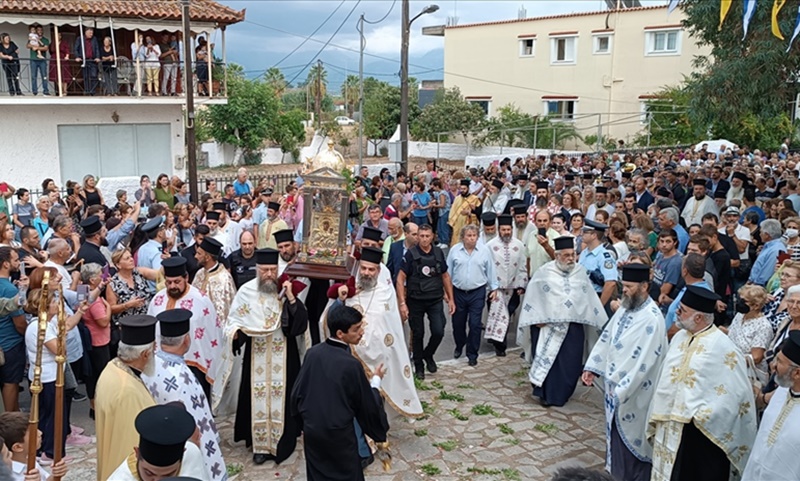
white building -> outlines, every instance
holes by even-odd
[[[181,63],[184,55],[181,39],[181,2],[140,0],[106,1],[53,0],[48,1],[0,0],[0,32],[7,32],[17,46],[20,60],[18,80],[22,96],[10,94],[16,88],[8,68],[0,69],[0,162],[3,166],[1,179],[15,186],[36,189],[44,178],[49,177],[62,186],[69,180],[81,181],[85,174],[93,174],[103,179],[148,175],[155,179],[161,172],[185,178],[184,104],[182,66],[177,77],[177,95],[157,96],[140,95],[147,87],[138,85],[131,46],[137,36],[151,37],[155,43],[161,43],[163,34],[178,36]],[[193,57],[200,38],[211,39],[218,62],[209,70],[209,63],[200,68],[210,71],[213,93],[195,97],[196,105],[225,103],[225,30],[227,26],[242,21],[245,14],[209,0],[192,0],[190,11],[192,33],[191,48]],[[83,38],[88,28],[93,28],[100,47],[106,37],[110,37],[115,56],[119,85],[117,95],[111,95],[105,84],[99,81],[93,95],[87,95],[83,63],[75,58],[89,55],[76,39]],[[51,41],[53,50],[64,49],[58,61],[50,54],[46,60],[50,96],[44,96],[40,80],[37,95],[33,95],[32,74],[35,63],[27,46],[29,28],[34,22],[43,26],[43,37]],[[58,86],[58,73],[67,90]],[[166,68],[161,68],[159,77],[163,78]],[[103,77],[100,65],[97,77]]]

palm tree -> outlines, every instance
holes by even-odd
[[[348,75],[341,87],[341,93],[347,102],[345,106],[350,116],[352,116],[359,100],[359,77],[356,75]]]
[[[327,93],[327,73],[320,61],[311,68],[308,74],[306,82],[309,89],[309,95],[314,99],[316,118],[317,116],[317,125],[320,126],[321,118],[321,103]]]
[[[280,69],[276,67],[270,67],[265,73],[265,82],[274,90],[277,97],[280,98],[285,92],[288,86],[284,75]]]

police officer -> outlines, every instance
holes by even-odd
[[[233,277],[234,283],[237,289],[247,282],[255,278],[256,274],[255,237],[251,231],[245,229],[240,236],[240,249],[233,252],[229,258],[231,273]]]
[[[607,225],[585,218],[582,238],[586,248],[580,252],[579,262],[587,271],[594,288],[607,312],[611,317],[610,302],[616,292],[618,276],[616,263],[612,255],[603,245],[603,241]]]
[[[424,363],[430,373],[436,373],[437,367],[433,357],[443,337],[445,321],[442,302],[443,297],[448,304],[450,316],[454,315],[455,309],[453,289],[444,254],[441,249],[433,244],[434,235],[431,225],[424,224],[418,228],[418,245],[407,250],[397,279],[396,288],[401,317],[408,320],[412,333],[412,346],[416,377],[424,380]],[[431,332],[428,346],[423,348],[424,336],[424,317],[427,313]]]

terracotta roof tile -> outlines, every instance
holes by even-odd
[[[525,18],[476,23],[451,26],[446,27],[446,30],[462,28],[485,26],[536,21],[574,17],[578,17],[605,14],[616,12],[613,10],[601,10],[603,11],[580,12],[545,16]],[[652,6],[646,6],[621,9],[620,13],[661,9],[667,9],[667,5],[654,5]]]
[[[141,17],[147,19],[181,20],[181,3],[177,0],[150,1],[146,0],[0,0],[0,13],[66,15],[81,15],[121,17]],[[227,25],[243,21],[245,16],[245,10],[238,11],[210,0],[191,0],[190,13],[192,20],[203,22],[214,22]]]

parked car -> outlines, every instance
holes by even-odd
[[[334,119],[337,123],[338,125],[347,126],[355,125],[356,122],[352,119],[346,116],[339,116]]]

